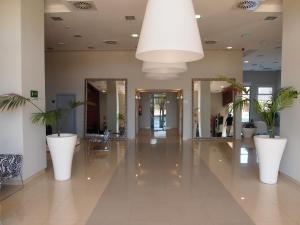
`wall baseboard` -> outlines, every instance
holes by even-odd
[[[27,184],[36,178],[44,174],[45,173],[45,169],[42,170],[36,173],[30,177],[24,180],[24,184]]]
[[[290,181],[299,186],[300,186],[300,181],[299,181],[284,173],[280,171],[279,170],[279,174],[284,177],[288,179]]]

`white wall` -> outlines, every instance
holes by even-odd
[[[292,86],[300,90],[300,79],[299,75],[300,67],[300,57],[299,59],[300,46],[299,42],[300,38],[300,31],[299,27],[300,15],[300,0],[284,0],[283,11],[283,43],[282,47],[283,51],[282,60],[282,86]],[[300,140],[299,136],[300,126],[300,101],[297,99],[297,103],[290,109],[283,112],[281,116],[281,135],[288,138],[288,145],[284,155],[281,167],[281,171],[286,174],[299,181],[300,181]]]
[[[85,51],[81,52],[48,52],[46,55],[46,85],[47,107],[51,109],[51,100],[55,99],[55,95],[59,93],[75,93],[79,100],[84,99],[84,78],[128,78],[128,138],[134,138],[135,134],[134,130],[135,126],[135,88],[154,89],[183,89],[184,100],[183,131],[183,138],[188,139],[192,137],[192,114],[191,110],[192,82],[192,78],[202,77],[205,78],[215,78],[224,75],[235,78],[241,82],[243,73],[243,59],[241,51],[206,51],[204,59],[198,62],[193,63],[189,63],[189,69],[187,73],[180,75],[179,79],[164,81],[147,80],[141,70],[142,62],[136,60],[134,51]],[[77,115],[77,123],[78,133],[82,136],[84,132],[83,128],[84,120],[83,108],[79,108]],[[241,125],[237,122],[237,126]]]
[[[20,0],[6,0],[1,1],[0,16],[1,37],[0,48],[0,59],[1,63],[0,70],[1,77],[0,94],[16,92],[30,98],[30,90],[38,90],[40,99],[35,103],[43,109],[45,107],[44,42],[44,1],[36,0],[29,0],[25,2]],[[46,168],[45,135],[45,130],[44,126],[36,125],[32,124],[31,119],[32,107],[28,106],[13,112],[0,113],[0,122],[1,126],[0,133],[0,151],[7,153],[22,153],[24,157],[23,176],[25,179]]]

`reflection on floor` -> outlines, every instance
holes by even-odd
[[[278,185],[266,185],[259,183],[255,151],[251,143],[206,141],[179,141],[177,136],[157,140],[158,144],[150,145],[150,138],[145,135],[135,141],[114,142],[112,152],[106,153],[87,152],[85,142],[81,146],[80,152],[75,153],[73,167],[72,180],[65,182],[57,182],[53,180],[53,173],[51,168],[37,178],[26,184],[24,189],[1,203],[1,221],[3,225],[74,225],[95,224],[93,220],[97,220],[97,225],[112,225],[121,218],[127,219],[119,221],[118,225],[145,225],[152,224],[161,225],[186,224],[191,225],[196,224],[217,225],[221,224],[240,225],[250,224],[265,225],[300,225],[300,187],[290,181],[285,176],[280,176]],[[103,207],[109,211],[97,211]]]

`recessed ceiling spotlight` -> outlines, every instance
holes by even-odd
[[[57,42],[57,45],[65,45],[65,43],[63,42]]]
[[[197,14],[195,16],[196,19],[200,19],[201,17],[201,15]]]
[[[78,35],[74,35],[75,38],[82,38],[82,35],[76,34]]]
[[[247,60],[245,60],[244,63],[247,64],[250,62]]]
[[[231,46],[226,47],[227,50],[230,50],[234,48]]]
[[[134,33],[130,35],[132,36],[131,37],[135,38],[139,37],[139,34],[135,33]]]

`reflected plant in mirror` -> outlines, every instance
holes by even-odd
[[[193,138],[230,138],[234,137],[235,133],[234,124],[234,111],[228,112],[228,108],[231,108],[233,104],[235,95],[233,91],[229,89],[230,83],[223,79],[193,79],[192,89],[193,103],[192,101],[193,109],[192,113],[193,123]]]
[[[108,130],[112,136],[116,138],[122,137],[126,137],[126,119],[127,115],[126,111],[127,105],[127,80],[123,79],[86,79],[86,101],[91,102],[95,105],[91,108],[88,104],[86,108],[85,119],[85,133],[89,135],[90,134],[103,134]]]

